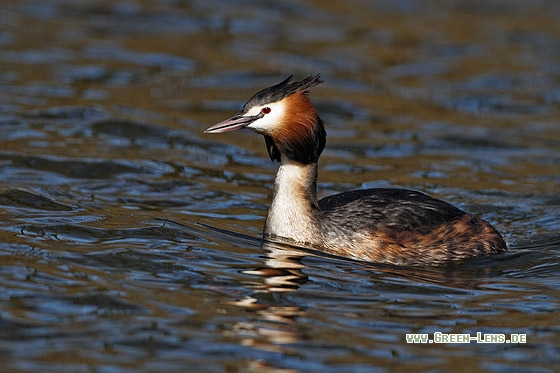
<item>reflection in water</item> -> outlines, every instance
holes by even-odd
[[[268,253],[265,262],[266,267],[248,271],[244,271],[244,273],[251,274],[263,277],[265,281],[263,285],[263,290],[273,292],[284,292],[295,291],[299,286],[307,281],[307,276],[302,273],[304,266],[300,260],[308,254],[294,247],[273,242],[265,241],[262,248]]]
[[[241,341],[242,345],[268,351],[292,355],[297,355],[299,351],[294,347],[303,339],[303,331],[299,329],[296,319],[305,315],[305,311],[294,303],[290,305],[280,305],[275,301],[274,294],[298,291],[299,286],[307,282],[307,276],[301,271],[304,267],[300,260],[308,254],[300,250],[271,242],[263,242],[263,248],[267,254],[264,262],[265,266],[243,271],[243,273],[261,278],[262,282],[258,283],[251,282],[245,285],[255,293],[237,301],[230,301],[224,303],[254,312],[256,318],[249,321],[238,322],[231,329],[225,331],[224,335]],[[285,370],[277,370],[281,373]],[[220,230],[223,234],[227,232]]]
[[[225,337],[232,337],[239,341],[244,346],[248,346],[263,350],[274,352],[279,352],[291,355],[297,355],[297,349],[288,347],[290,345],[295,345],[301,341],[302,337],[302,333],[295,319],[305,314],[299,307],[256,305],[253,303],[258,301],[253,298],[247,298],[237,302],[227,302],[228,304],[246,309],[255,311],[256,319],[249,321],[239,322],[233,325],[232,329],[224,332]]]
[[[209,231],[213,233],[215,239],[219,237],[226,240],[234,239],[239,243],[254,244],[262,242],[262,248],[266,253],[263,266],[252,269],[246,269],[241,272],[255,277],[261,281],[247,281],[244,286],[253,293],[235,301],[226,301],[222,303],[255,313],[256,318],[236,323],[231,327],[224,331],[224,336],[240,341],[242,345],[262,350],[292,355],[297,355],[299,351],[294,346],[302,341],[303,333],[296,322],[297,318],[305,315],[305,311],[295,303],[284,304],[289,298],[283,298],[279,302],[274,295],[297,291],[300,286],[306,283],[308,279],[303,270],[305,266],[300,261],[310,254],[293,246],[260,240],[233,232],[203,224],[197,226],[161,219],[164,227],[172,228],[184,231],[184,234],[197,234],[201,236],[207,236]],[[256,367],[264,368],[259,363]]]

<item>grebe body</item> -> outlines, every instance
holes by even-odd
[[[413,190],[378,188],[349,191],[317,200],[316,185],[318,170],[318,160],[326,144],[326,134],[323,123],[307,95],[309,89],[322,82],[318,75],[294,82],[290,77],[279,83],[256,93],[244,106],[238,114],[207,129],[206,133],[220,133],[246,128],[263,135],[271,160],[281,162],[276,178],[273,197],[264,228],[264,237],[270,240],[288,242],[311,247],[328,253],[371,262],[405,265],[412,264],[435,264],[504,252],[507,247],[499,232],[488,223],[445,202]]]

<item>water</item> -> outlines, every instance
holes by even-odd
[[[560,8],[555,1],[461,2],[413,1],[282,2],[160,1],[68,1],[8,0],[0,5],[0,344],[2,371],[111,372],[168,371],[343,372],[453,370],[556,372],[560,349],[560,264],[560,187]],[[202,130],[234,113],[256,91],[293,74],[300,78],[320,72],[325,82],[310,94],[326,123],[329,137],[320,166],[320,196],[354,188],[384,186],[413,188],[444,199],[493,223],[513,248],[508,254],[451,266],[403,268],[355,262],[310,251],[263,243],[259,240],[277,166],[268,160],[262,138],[248,131],[221,135],[203,135]],[[405,334],[438,332],[470,335],[525,334],[527,343],[407,344]]]

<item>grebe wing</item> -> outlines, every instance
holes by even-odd
[[[330,220],[353,224],[358,228],[366,226],[372,228],[379,226],[392,227],[401,230],[414,230],[439,225],[466,214],[465,212],[446,202],[436,199],[417,191],[403,189],[385,188],[374,188],[346,192],[326,197],[318,202],[321,210]]]

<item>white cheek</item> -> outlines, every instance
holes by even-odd
[[[250,124],[248,127],[249,128],[257,132],[266,132],[270,131],[273,127],[277,126],[281,123],[285,110],[283,105],[279,103],[274,103],[266,106],[271,109],[270,113],[266,114],[261,118]],[[253,108],[246,114],[251,115],[256,115],[260,112],[261,108]]]

